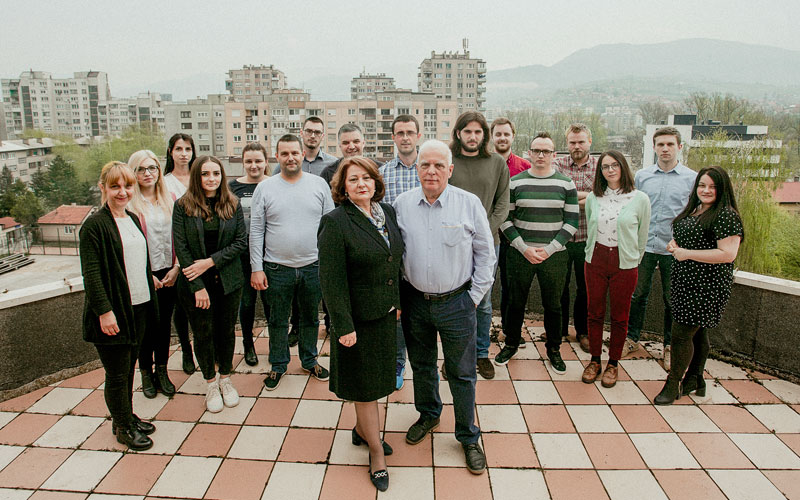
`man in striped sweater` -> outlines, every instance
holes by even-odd
[[[577,231],[579,220],[579,210],[577,190],[572,179],[556,171],[552,166],[555,153],[554,142],[548,133],[542,132],[533,139],[529,150],[532,167],[512,177],[510,184],[510,209],[508,218],[500,227],[512,246],[507,255],[509,298],[504,320],[505,345],[495,359],[496,365],[506,364],[517,352],[530,288],[534,277],[538,278],[544,312],[547,354],[553,370],[558,373],[564,373],[567,368],[560,355],[561,335],[561,296],[565,282],[568,256],[565,250],[565,245]]]

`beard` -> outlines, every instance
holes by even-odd
[[[585,152],[581,150],[575,150],[569,153],[573,161],[577,163],[578,162],[587,158],[588,156],[588,151]]]
[[[494,145],[495,151],[499,154],[503,154],[507,152],[511,149],[511,144],[509,143],[505,143],[507,144],[496,144]]]

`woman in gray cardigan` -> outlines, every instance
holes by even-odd
[[[650,201],[645,193],[635,189],[633,176],[623,154],[617,151],[611,150],[602,154],[599,159],[592,193],[588,195],[586,201],[587,235],[585,273],[587,289],[587,321],[590,345],[591,361],[584,371],[581,381],[591,384],[599,377],[607,296],[610,296],[611,314],[611,338],[608,363],[601,382],[604,387],[613,387],[617,380],[618,364],[626,336],[631,297],[637,283],[638,265],[644,254],[650,219]]]

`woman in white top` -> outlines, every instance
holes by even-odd
[[[139,356],[139,368],[141,373],[143,394],[148,398],[155,398],[158,389],[170,399],[175,393],[175,387],[169,378],[167,370],[171,332],[171,321],[176,299],[176,290],[174,286],[180,269],[172,246],[172,211],[175,197],[168,192],[162,174],[159,160],[153,152],[148,150],[141,150],[132,154],[128,161],[129,166],[137,177],[133,197],[128,208],[137,215],[148,243],[149,257],[160,315],[157,328],[148,329],[141,345]],[[152,371],[155,360],[155,377]]]
[[[164,170],[164,181],[168,191],[173,195],[175,199],[180,198],[187,190],[189,183],[189,176],[190,168],[196,158],[196,149],[191,135],[180,133],[176,133],[169,139]],[[180,341],[183,359],[182,368],[185,373],[192,374],[195,370],[192,348],[189,338],[189,326],[187,316],[179,300],[174,311],[173,321]]]
[[[602,153],[599,159],[592,192],[586,197],[587,237],[585,264],[585,276],[587,288],[587,322],[592,359],[582,375],[582,382],[593,383],[601,373],[600,364],[603,340],[603,330],[607,301],[610,297],[611,325],[611,335],[608,364],[602,376],[601,384],[605,387],[613,387],[617,381],[618,364],[626,336],[631,298],[637,282],[638,266],[644,254],[650,219],[650,201],[645,193],[635,189],[634,179],[623,153],[613,150]]]
[[[134,191],[135,176],[128,166],[120,162],[110,162],[102,168],[99,184],[102,195],[102,207],[87,219],[80,230],[80,256],[85,294],[83,321],[83,339],[94,344],[105,371],[104,397],[112,420],[112,429],[118,441],[133,450],[146,450],[153,446],[153,442],[147,435],[155,431],[153,424],[141,420],[132,412],[133,377],[140,343],[148,326],[149,319],[158,316],[154,284],[150,276],[147,245],[137,217],[126,210]]]

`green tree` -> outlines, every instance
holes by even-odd
[[[673,113],[671,107],[659,101],[650,101],[639,104],[639,112],[645,125],[650,124],[656,124],[666,123],[669,115]]]
[[[32,192],[26,189],[25,193],[18,198],[15,205],[12,209],[11,214],[18,223],[30,226],[36,225],[38,219],[44,214],[44,210],[38,197]]]
[[[11,215],[12,210],[20,197],[28,191],[27,187],[24,182],[17,178],[9,183],[9,177],[7,177],[5,173],[6,169],[5,168],[0,183],[0,216],[7,216]]]
[[[94,196],[91,190],[91,184],[87,182],[81,182],[77,177],[74,165],[60,156],[56,156],[50,165],[49,170],[34,173],[31,184],[34,192],[43,202],[46,208],[53,209],[63,204],[75,203],[80,204],[95,204]]]

